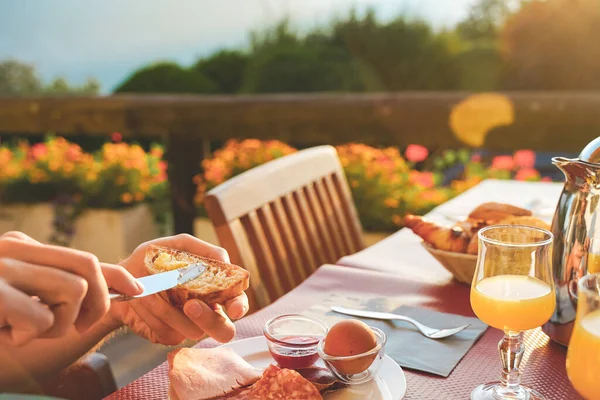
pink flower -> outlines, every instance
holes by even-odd
[[[513,158],[513,157],[507,155],[505,156],[497,156],[493,158],[491,167],[495,169],[502,170],[511,170],[514,168],[515,164]]]
[[[411,171],[409,178],[410,182],[416,185],[420,186],[424,188],[430,188],[434,187],[435,183],[434,178],[434,174],[431,172],[425,172]]]
[[[112,141],[116,143],[118,143],[122,141],[123,137],[121,133],[117,132],[113,132],[111,135]]]
[[[552,179],[549,177],[544,177],[540,179],[542,180],[540,181],[545,182],[552,182]]]
[[[535,152],[530,150],[520,150],[515,152],[514,157],[514,161],[517,166],[523,168],[532,168],[535,166],[536,156]]]
[[[473,154],[471,157],[471,162],[477,163],[481,162],[482,159],[481,154]]]
[[[429,153],[428,149],[420,145],[412,144],[407,147],[405,152],[405,156],[409,161],[417,163],[423,161],[428,157]]]
[[[34,159],[39,159],[46,155],[48,151],[47,146],[43,143],[39,143],[34,145],[31,147],[31,152]]]
[[[517,180],[523,181],[530,180],[538,180],[540,175],[538,171],[533,168],[522,168],[516,173],[515,178]]]

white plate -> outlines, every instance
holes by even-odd
[[[371,381],[364,384],[349,387],[329,393],[323,397],[327,400],[399,400],[404,397],[406,390],[406,381],[405,376],[400,366],[394,361],[386,355],[383,360],[379,374]],[[266,339],[262,336],[260,336],[229,343],[221,346],[231,348],[246,361],[257,368],[266,368],[271,364],[275,363],[268,350]],[[316,365],[321,367],[325,367],[321,360]]]

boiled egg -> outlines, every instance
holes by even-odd
[[[337,323],[330,329],[325,339],[323,350],[328,356],[339,357],[357,356],[373,350],[377,345],[377,340],[376,336],[370,327],[363,322],[358,320],[349,319]],[[330,361],[339,372],[346,374],[358,374],[368,369],[373,362],[377,353],[349,360],[338,359]]]

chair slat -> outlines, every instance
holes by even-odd
[[[274,264],[278,274],[280,283],[285,294],[297,285],[296,280],[293,274],[292,267],[289,260],[287,251],[283,243],[279,228],[269,205],[265,205],[257,210],[257,214],[263,228],[268,245],[274,260]]]
[[[343,255],[341,256],[354,253],[356,249],[353,239],[354,232],[352,230],[350,225],[351,223],[347,218],[343,210],[343,199],[340,194],[336,189],[332,176],[328,175],[323,178],[323,183],[327,194],[333,206],[334,214],[334,218],[337,222],[340,230],[338,231],[340,239],[343,243]]]
[[[346,181],[341,172],[332,175],[332,179],[336,190],[344,200],[342,203],[342,208],[345,218],[348,222],[353,233],[352,237],[354,244],[354,252],[358,251],[364,248],[364,239],[362,236],[362,229],[354,203],[352,201],[351,193]]]
[[[269,248],[267,240],[256,211],[252,211],[240,219],[248,238],[249,243],[255,255],[258,267],[264,270],[262,277],[270,297],[276,299],[285,293],[280,283],[279,276],[275,262]]]
[[[319,180],[314,183],[314,189],[324,215],[324,220],[325,224],[324,227],[327,230],[333,246],[334,256],[336,260],[342,257],[346,252],[342,238],[340,234],[342,230],[334,210],[334,207],[328,194],[323,180]]]
[[[297,212],[294,218],[287,215],[283,203],[283,199],[276,199],[270,205],[276,221],[284,245],[289,256],[289,260],[293,273],[295,285],[297,285],[307,278],[307,274],[305,269],[305,265],[314,263],[313,259],[307,259],[303,253],[309,254],[306,244],[307,237],[302,225],[298,223],[298,217]],[[302,230],[302,233],[297,231]],[[296,231],[294,232],[294,225]]]
[[[310,243],[310,248],[318,261],[319,264],[323,264],[327,263],[327,258],[323,243],[320,239],[320,236],[318,231],[317,224],[310,210],[306,196],[303,190],[300,190],[293,193],[293,200],[292,204],[295,203],[299,212],[300,219],[307,230],[308,236],[308,243]],[[307,269],[310,274],[316,269],[316,265],[308,265]]]
[[[307,185],[304,189],[308,202],[309,207],[315,220],[318,233],[321,240],[324,245],[324,251],[325,249],[327,263],[332,263],[336,261],[335,251],[332,238],[330,233],[328,230],[324,214],[313,185]]]

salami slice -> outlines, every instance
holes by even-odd
[[[323,400],[322,396],[312,383],[305,379],[297,371],[286,369],[282,369],[274,365],[270,365],[264,372],[262,377],[249,388],[240,390],[220,399],[252,400]]]

